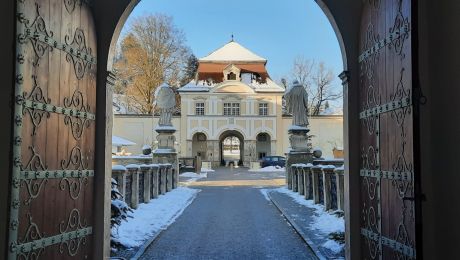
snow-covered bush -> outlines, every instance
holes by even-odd
[[[115,249],[122,246],[118,239],[118,227],[121,225],[122,221],[126,221],[127,218],[130,217],[129,212],[133,212],[131,208],[122,200],[123,196],[118,189],[118,184],[116,180],[112,178],[111,185],[111,244],[111,249]]]

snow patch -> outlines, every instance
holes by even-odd
[[[333,240],[329,240],[322,245],[322,246],[330,250],[336,254],[340,253],[343,249],[344,248],[343,244],[341,244]]]
[[[126,171],[126,167],[125,167],[122,165],[113,165],[112,168],[113,171]]]
[[[302,196],[297,193],[290,190],[285,187],[281,187],[272,191],[283,193],[289,196],[297,203],[313,209],[315,209],[315,214],[312,218],[312,223],[310,228],[319,232],[317,236],[321,235],[327,237],[330,233],[337,232],[345,232],[344,221],[344,217],[338,217],[325,211],[323,206],[319,204],[314,204],[313,200],[305,200],[304,196]],[[328,239],[322,246],[327,248],[336,253],[341,251],[344,245],[341,245],[334,240]]]
[[[196,181],[203,178],[207,178],[207,173],[198,174],[193,172],[187,172],[180,174],[180,176],[185,177],[191,178],[187,180],[182,184],[184,184],[186,185]]]
[[[268,195],[268,191],[269,192],[273,189],[259,189],[259,190],[267,201],[271,201]]]
[[[268,166],[263,168],[257,169],[251,169],[247,171],[251,172],[285,172],[285,168],[284,167],[276,166]]]
[[[188,187],[180,187],[164,195],[160,195],[157,199],[152,200],[146,204],[140,204],[137,210],[131,213],[132,218],[129,218],[119,226],[118,231],[113,233],[118,234],[118,239],[121,244],[129,248],[141,246],[145,241],[160,231],[165,229],[176,220],[193,201],[201,190],[186,188]]]
[[[203,173],[204,171],[206,173],[211,172],[215,172],[215,170],[206,168],[201,168],[201,172]]]

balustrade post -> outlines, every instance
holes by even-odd
[[[292,190],[293,192],[297,192],[298,190],[298,183],[297,164],[295,164],[291,166],[292,185]]]
[[[338,210],[344,211],[344,170],[343,166],[339,168],[336,168],[335,170],[335,174],[337,186],[337,206]]]
[[[298,176],[297,177],[298,185],[298,189],[299,195],[304,195],[304,169],[305,165],[304,164],[297,166],[297,172]]]
[[[139,200],[139,165],[133,164],[125,166],[127,169],[132,178],[131,181],[131,201],[129,201],[130,205],[131,208],[136,209],[138,208]]]
[[[151,197],[150,193],[151,189],[152,168],[152,166],[150,165],[141,165],[140,168],[141,172],[143,172],[144,176],[143,198],[145,204],[149,202]]]
[[[312,184],[312,178],[311,169],[312,165],[310,164],[308,164],[303,167],[304,191],[304,196],[306,200],[308,200],[313,199]]]
[[[160,164],[159,172],[160,178],[160,188],[159,190],[161,195],[165,194],[166,192],[166,178],[167,172],[166,174],[167,168],[166,170],[166,165],[162,164]]]
[[[116,165],[112,166],[112,178],[116,180],[117,182],[117,188],[122,197],[122,200],[125,201],[126,189],[126,171],[127,171],[125,167],[121,165]]]
[[[313,197],[313,200],[315,204],[321,203],[320,202],[319,181],[319,174],[323,173],[322,172],[322,170],[320,166],[314,166],[311,168],[312,178]]]
[[[172,166],[171,164],[167,164],[166,167],[166,192],[170,192],[171,191],[173,186],[172,183]]]
[[[286,168],[286,176],[287,188],[290,190],[292,190],[292,165],[290,166],[287,165]]]
[[[151,165],[152,169],[151,186],[151,198],[154,199],[158,197],[159,193],[159,167],[157,164],[153,164]]]
[[[324,206],[326,211],[332,209],[332,201],[333,199],[331,187],[331,179],[334,173],[335,166],[323,166],[322,172],[323,176],[323,182]]]

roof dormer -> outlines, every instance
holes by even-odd
[[[241,70],[233,64],[230,64],[225,68],[223,72],[224,76],[224,81],[232,80],[235,81],[240,81],[240,74]]]

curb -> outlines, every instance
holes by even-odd
[[[312,241],[307,234],[305,234],[295,221],[285,212],[275,200],[273,200],[271,196],[270,197],[271,192],[268,192],[267,194],[273,204],[279,210],[283,216],[296,232],[304,241],[310,248],[316,256],[318,259],[322,260],[329,259],[323,255],[316,244],[312,242]]]
[[[145,253],[148,247],[165,231],[169,226],[161,230],[155,234],[149,239],[141,246],[139,248],[133,257],[130,258],[130,260],[139,260],[141,256]],[[198,193],[196,193],[196,195],[190,198],[187,202],[187,206],[184,210],[180,211],[177,212],[176,215],[173,216],[173,219],[178,214],[182,214],[183,211],[191,204],[196,197],[197,197]]]

